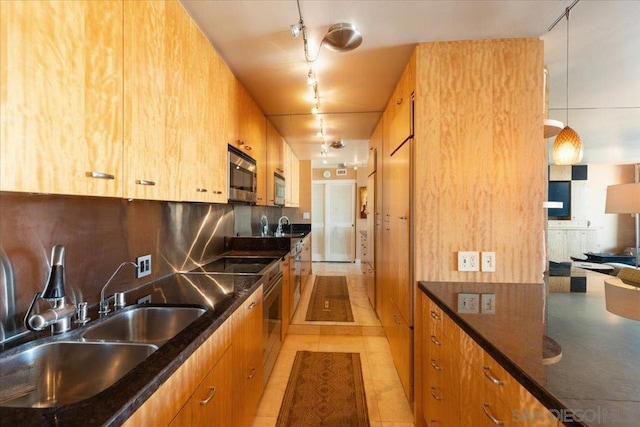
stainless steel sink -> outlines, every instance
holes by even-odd
[[[140,307],[116,313],[104,321],[93,326],[89,326],[87,330],[82,336],[85,340],[150,343],[160,346],[172,338],[199,317],[205,313],[205,309],[194,307]]]
[[[0,360],[0,406],[19,407],[49,407],[70,404],[91,397],[109,387],[144,360],[156,350],[158,346],[147,344],[61,341],[42,344]]]

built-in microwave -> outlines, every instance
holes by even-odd
[[[274,172],[274,204],[277,206],[285,206],[285,196],[286,192],[285,181],[284,177]]]
[[[257,200],[257,185],[256,162],[253,158],[234,147],[230,145],[228,147],[228,182],[229,186],[228,197],[229,202],[236,202],[255,203]]]

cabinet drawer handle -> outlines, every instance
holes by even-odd
[[[487,403],[483,403],[483,410],[486,416],[490,419],[493,424],[500,426],[504,425],[504,423],[493,416],[489,411],[489,406],[491,406]]]
[[[135,183],[141,185],[151,186],[155,186],[156,185],[155,181],[145,180],[136,180]]]
[[[433,310],[431,310],[430,313],[431,317],[435,320],[441,320],[440,316]]]
[[[257,373],[257,369],[255,368],[250,368],[250,374],[248,375],[248,379],[252,379],[256,374]]]
[[[432,358],[430,361],[431,366],[436,370],[439,371],[443,369],[436,363],[435,359]]]
[[[207,191],[207,189],[205,188],[196,188],[196,192],[206,193]]]
[[[398,316],[394,314],[392,317],[395,323],[399,325],[403,323],[399,320],[398,321]]]
[[[211,386],[207,388],[210,392],[210,395],[204,400],[200,401],[200,405],[207,405],[213,398],[216,392],[216,388],[215,386]]]
[[[112,174],[94,171],[88,171],[90,172],[86,172],[86,176],[91,178],[102,179],[114,180],[115,176]]]
[[[483,366],[482,371],[483,369],[483,373],[487,379],[489,379],[493,384],[498,385],[503,385],[503,381],[496,378],[492,375],[491,374],[490,368],[487,366]]]
[[[216,190],[212,192],[217,195],[223,194],[222,193],[222,191]]]
[[[430,390],[430,392],[433,398],[437,401],[443,400],[442,399],[442,398],[438,396],[435,392],[435,387],[431,387]]]
[[[430,337],[430,341],[434,344],[440,346],[441,344],[441,343],[437,338],[436,336],[432,335]]]
[[[406,220],[409,218],[406,216],[399,216],[399,219],[402,220]]]
[[[256,302],[251,302],[251,303],[248,307],[249,310],[253,309],[257,304]]]

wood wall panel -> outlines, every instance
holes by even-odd
[[[421,280],[531,283],[542,281],[544,212],[541,207],[546,186],[546,150],[542,134],[542,42],[536,39],[504,39],[455,42],[424,43],[417,46],[417,88],[415,112],[415,172],[414,176],[415,280]],[[457,251],[496,251],[496,273],[457,272]]]

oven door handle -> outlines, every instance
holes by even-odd
[[[282,272],[279,272],[275,277],[271,279],[267,285],[265,292],[264,299],[266,300],[276,288],[278,284],[282,282],[283,274]]]

